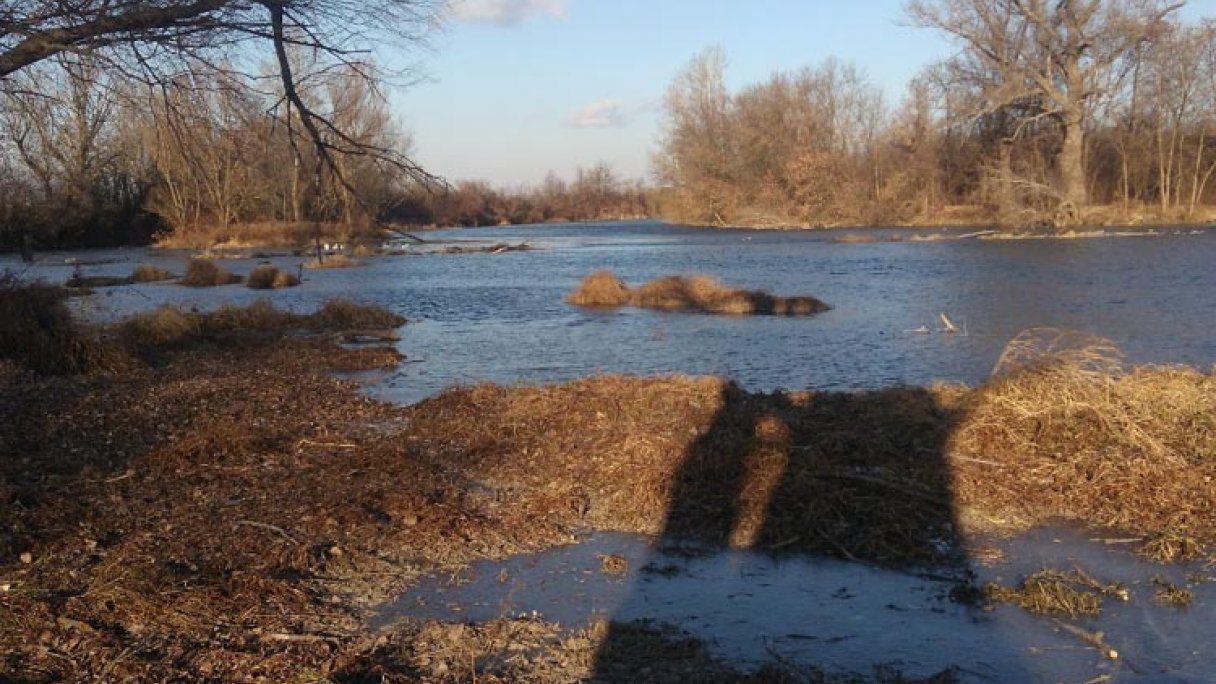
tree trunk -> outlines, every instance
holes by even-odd
[[[1057,160],[1062,201],[1072,203],[1076,209],[1080,209],[1088,204],[1088,194],[1085,181],[1084,166],[1084,135],[1080,116],[1067,116],[1064,122],[1063,144]]]

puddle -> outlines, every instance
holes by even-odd
[[[651,538],[615,533],[596,533],[575,544],[536,554],[477,564],[456,574],[433,577],[382,609],[370,625],[376,629],[402,618],[474,622],[531,614],[575,628],[600,617],[626,621],[646,618],[674,624],[706,641],[710,651],[739,665],[753,666],[779,658],[836,672],[870,673],[877,664],[896,668],[909,677],[924,677],[954,666],[963,682],[1088,682],[1105,675],[1110,682],[1216,682],[1216,616],[1212,612],[1216,584],[1190,584],[1196,598],[1191,608],[1179,609],[1157,603],[1152,578],[1159,577],[1185,585],[1201,567],[1153,565],[1134,556],[1126,547],[1092,540],[1075,531],[1055,529],[992,543],[1010,560],[975,568],[981,580],[1015,584],[1025,575],[1047,567],[1069,569],[1075,564],[1105,580],[1125,582],[1133,597],[1127,604],[1108,600],[1100,618],[1069,621],[1090,631],[1101,631],[1122,657],[1111,661],[1050,618],[1032,616],[1017,608],[1001,605],[992,610],[958,604],[948,597],[954,583],[829,559],[801,556],[779,558],[743,551],[703,554],[655,547]]]

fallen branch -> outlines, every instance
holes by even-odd
[[[235,523],[234,527],[248,526],[275,532],[281,535],[292,544],[298,544],[300,543],[296,540],[282,528],[274,525],[248,520],[240,520]]]

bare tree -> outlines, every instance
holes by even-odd
[[[22,89],[11,76],[59,54],[87,55],[105,65],[113,72],[149,83],[171,84],[184,68],[195,70],[201,65],[221,73],[255,61],[260,48],[274,60],[288,122],[299,123],[319,162],[326,166],[340,185],[353,192],[336,158],[341,155],[369,155],[393,166],[396,171],[424,182],[437,181],[398,149],[361,142],[323,112],[316,111],[300,94],[300,83],[308,75],[299,73],[287,54],[292,47],[307,49],[324,58],[319,63],[346,65],[371,82],[376,75],[368,71],[369,52],[382,45],[418,45],[438,18],[441,0],[63,0],[0,0],[0,87],[10,91]]]
[[[1137,45],[1148,39],[1166,17],[1183,4],[1151,0],[911,0],[906,9],[915,24],[940,30],[955,38],[964,49],[960,64],[993,77],[983,79],[983,102],[988,112],[1013,104],[1035,102],[1038,116],[1050,117],[1057,121],[1063,134],[1056,160],[1060,198],[1078,208],[1088,202],[1085,171],[1085,130],[1095,98],[1110,91],[1122,74],[1122,67]]]

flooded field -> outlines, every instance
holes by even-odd
[[[1045,568],[1082,568],[1128,587],[1129,601],[1107,600],[1100,617],[1079,619],[1035,617],[1014,606],[970,606],[950,598],[956,582],[937,574],[896,572],[844,561],[802,556],[774,556],[747,551],[699,552],[696,547],[660,545],[645,537],[608,533],[590,534],[574,545],[431,577],[382,610],[372,624],[377,629],[402,618],[476,622],[515,617],[534,617],[574,628],[596,619],[673,624],[708,643],[711,654],[755,668],[775,658],[836,674],[870,674],[873,667],[885,667],[911,678],[926,677],[954,667],[963,682],[1209,682],[1216,679],[1216,624],[1211,618],[1216,589],[1202,566],[1160,566],[1137,558],[1123,545],[1065,528],[1043,529],[1013,540],[989,540],[987,561],[971,563],[979,582],[1016,583],[1019,578]],[[1196,597],[1189,608],[1176,608],[1155,599],[1156,583],[1166,579],[1190,587]],[[1119,656],[1111,658],[1068,627],[1101,634]]]
[[[107,288],[79,303],[91,316],[108,318],[170,302],[206,309],[225,302],[245,303],[267,297],[284,306],[305,310],[332,296],[351,296],[388,307],[412,320],[398,348],[410,359],[397,372],[378,379],[377,393],[394,401],[413,402],[452,384],[485,381],[529,383],[566,380],[602,372],[711,374],[733,378],[748,389],[849,389],[949,381],[977,383],[988,376],[1005,342],[1028,326],[1054,326],[1088,331],[1115,340],[1134,362],[1185,363],[1207,368],[1216,358],[1209,322],[1216,313],[1216,233],[1182,229],[1157,237],[1063,240],[836,243],[842,232],[769,232],[689,229],[654,223],[620,223],[426,232],[430,245],[406,248],[423,255],[367,258],[362,268],[305,271],[302,287],[268,293],[237,286],[197,289],[161,284]],[[729,285],[764,290],[779,295],[811,295],[834,308],[809,319],[709,317],[627,309],[605,312],[583,311],[562,301],[586,274],[605,267],[632,284],[671,274],[707,273]],[[65,259],[115,260],[105,264],[78,267],[83,274],[127,276],[136,264],[150,262],[181,274],[186,254],[127,249],[108,252],[42,255],[30,273],[61,283],[77,269]],[[449,254],[449,248],[478,249],[500,244],[532,246],[530,251]],[[294,274],[303,257],[271,256],[268,260]],[[945,313],[961,328],[958,335],[939,334],[939,313]],[[245,275],[257,259],[224,263],[229,270]],[[906,231],[875,231],[884,239],[909,235]],[[23,268],[9,257],[0,267]]]
[[[107,321],[167,303],[200,310],[267,299],[297,312],[342,295],[382,305],[410,319],[394,346],[407,358],[399,365],[360,374],[372,395],[398,403],[416,403],[448,387],[489,381],[530,385],[609,373],[718,375],[758,392],[779,389],[866,389],[947,381],[977,384],[986,379],[1006,342],[1026,327],[1049,326],[1087,331],[1112,339],[1133,363],[1187,364],[1207,370],[1216,358],[1210,324],[1216,311],[1216,232],[1181,230],[1155,237],[1001,242],[976,240],[837,242],[839,234],[709,231],[643,223],[440,231],[425,234],[430,243],[398,255],[366,257],[358,269],[300,270],[303,257],[283,253],[222,260],[223,267],[242,276],[264,261],[305,277],[300,287],[266,292],[235,285],[193,289],[170,283],[106,286],[72,304],[93,320]],[[965,553],[958,566],[897,571],[811,555],[708,550],[641,536],[578,530],[579,543],[435,574],[375,610],[367,628],[386,631],[404,621],[485,622],[508,618],[542,619],[575,630],[597,620],[670,624],[704,642],[713,655],[745,669],[776,662],[848,676],[882,670],[918,679],[949,671],[962,682],[1216,682],[1213,568],[1200,561],[1167,566],[1149,563],[1131,552],[1143,540],[1053,526],[1010,539],[952,539]],[[631,309],[588,311],[563,302],[585,274],[607,268],[632,284],[671,274],[707,273],[732,286],[820,298],[833,308],[810,318],[710,316]],[[956,600],[958,586],[1015,585],[1037,571],[1078,569],[1102,581],[1126,586],[1130,601],[1104,600],[1100,616],[1036,616],[1011,605]],[[792,427],[781,455],[802,454],[818,439],[827,453],[840,444],[883,444],[927,428],[915,420],[885,433],[857,417],[890,406],[837,398],[838,415],[787,406]],[[144,262],[181,274],[188,254],[131,249],[89,253],[45,254],[30,268],[7,258],[0,266],[57,283],[73,275],[123,277]],[[695,439],[706,455],[718,451],[735,424],[720,417]],[[1171,605],[1157,596],[1164,585],[1190,592],[1189,606]],[[773,416],[746,413],[741,429],[760,433]],[[943,457],[944,444],[912,438],[932,458]],[[834,433],[815,420],[852,416]],[[844,478],[873,484],[875,473],[849,470]],[[939,330],[943,312],[959,326],[953,334]],[[479,422],[487,394],[469,401]],[[595,429],[617,432],[606,412]],[[906,231],[878,231],[883,238],[907,238]],[[529,245],[529,250],[491,249],[496,244]],[[524,486],[501,490],[526,499]],[[934,498],[949,499],[945,480]],[[743,439],[739,463],[753,445]],[[498,499],[486,503],[490,521]],[[590,418],[575,431],[591,432]]]

